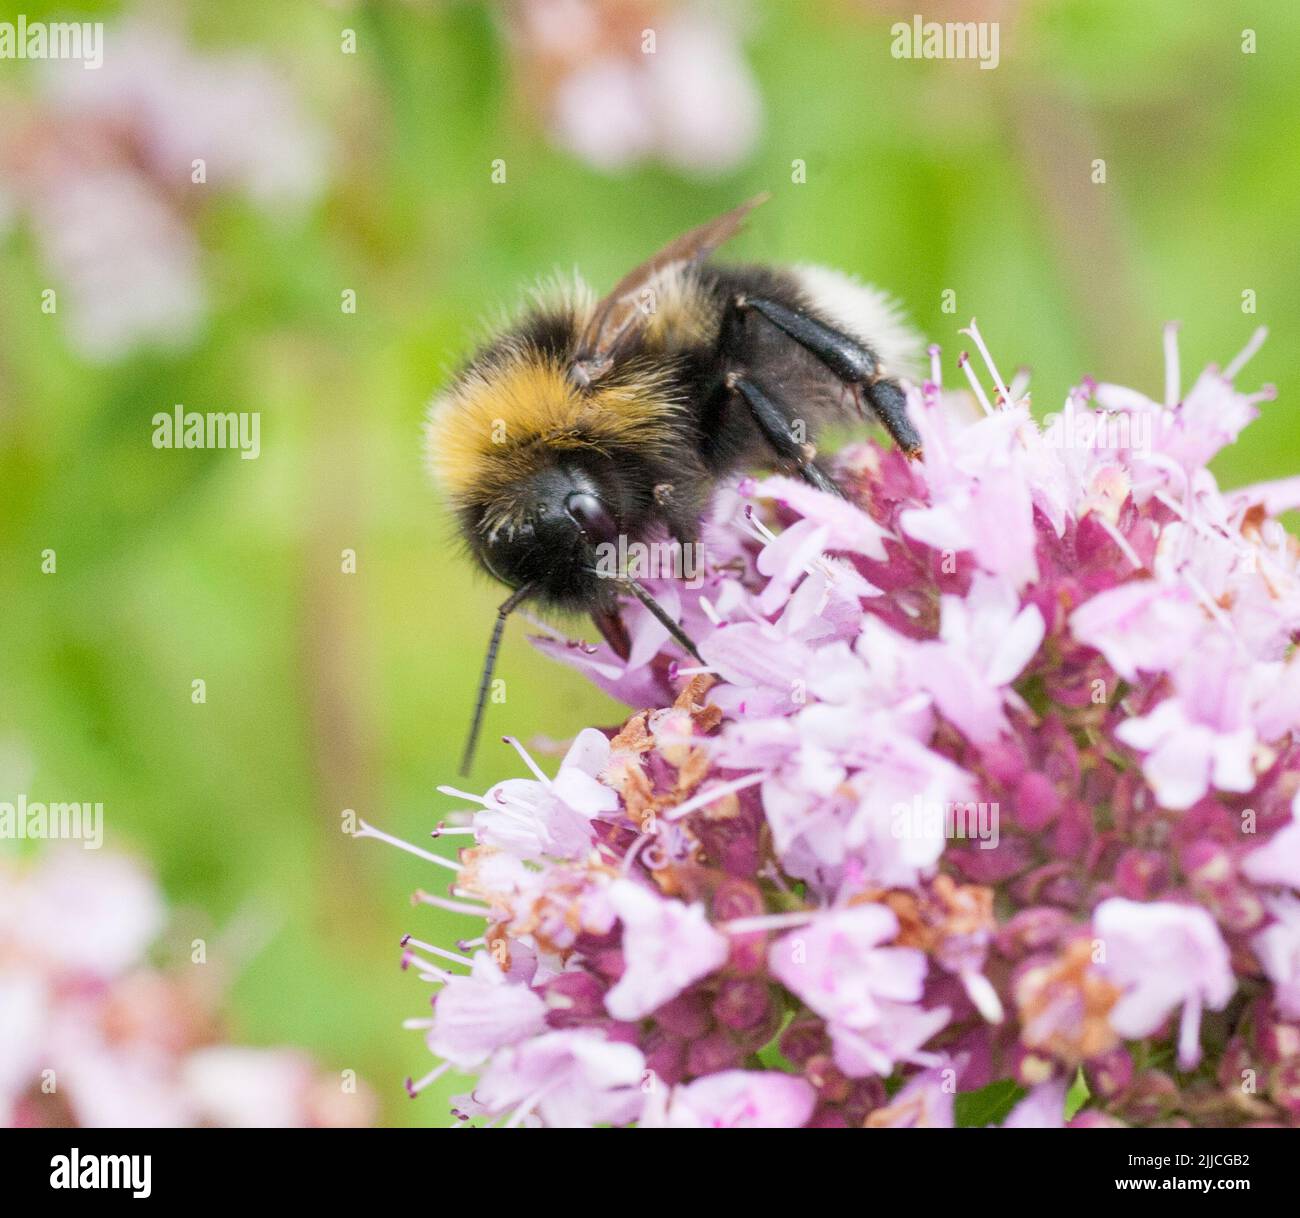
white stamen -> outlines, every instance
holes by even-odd
[[[412,897],[413,902],[427,905],[453,912],[479,917],[488,917],[491,911],[487,906],[478,906],[463,902],[457,902],[445,898],[437,897],[422,890],[417,890]]]
[[[457,976],[435,965],[412,952],[405,951],[403,957],[403,967],[413,964],[417,967],[418,973],[422,980],[439,982],[444,984]]]
[[[1152,452],[1143,455],[1144,462],[1166,470],[1179,476],[1185,490],[1190,486],[1188,470],[1171,457],[1164,453]]]
[[[986,1022],[999,1025],[1004,1019],[1004,1010],[1000,999],[994,987],[982,973],[972,969],[960,972],[961,980],[968,996]]]
[[[1186,570],[1180,570],[1180,575],[1201,602],[1202,606],[1207,612],[1227,633],[1232,634],[1239,647],[1241,646],[1240,640],[1236,635],[1230,620],[1196,577]]]
[[[363,820],[358,820],[359,828],[351,835],[355,838],[372,838],[383,841],[424,860],[445,867],[457,873],[462,869],[459,863],[420,848],[375,828]]]
[[[1179,403],[1181,391],[1180,362],[1178,340],[1178,333],[1182,324],[1178,322],[1167,322],[1163,329],[1165,368],[1165,380],[1164,403],[1166,407],[1173,408]]]
[[[695,796],[665,813],[665,819],[674,820],[713,803],[727,795],[757,784],[763,780],[764,776],[760,771],[712,788]]]
[[[522,1102],[514,1111],[501,1128],[515,1128],[524,1120],[549,1092],[557,1086],[559,1082],[552,1082],[541,1088]]]
[[[1167,507],[1183,520],[1187,520],[1187,513],[1185,509],[1181,504],[1174,500],[1164,490],[1158,490],[1153,493],[1152,497],[1156,499]]]
[[[1040,722],[1039,718],[1032,708],[1019,693],[1012,688],[1008,688],[1004,695],[1007,704],[1013,709],[1022,714],[1035,726]]]
[[[451,961],[472,967],[473,959],[426,942],[411,936],[406,936],[403,946],[410,944],[415,946],[422,950]]]
[[[801,926],[813,921],[821,911],[805,910],[783,914],[763,915],[735,919],[717,924],[718,928],[728,933],[739,934],[752,933],[758,931],[778,930]]]
[[[1002,400],[1003,404],[1010,405],[1009,391],[1002,379],[973,317],[969,327],[959,332],[968,336],[974,341],[985,363]]]
[[[972,390],[985,414],[991,417],[994,412],[991,404],[970,363],[968,353],[962,352],[958,360],[958,364],[965,374],[970,384]]]
[[[927,348],[930,359],[930,380],[937,389],[942,389],[941,347],[936,344],[932,344]]]
[[[421,1091],[433,1083],[451,1068],[452,1062],[446,1060],[417,1082],[407,1081],[406,1090],[413,1099]]]
[[[1220,526],[1210,524],[1190,514],[1188,508],[1178,503],[1161,491],[1155,491],[1152,496],[1176,514],[1189,533],[1194,532],[1212,541],[1231,544],[1238,552],[1244,552],[1232,536]]]
[[[1268,327],[1260,326],[1254,332],[1244,348],[1229,364],[1224,370],[1222,376],[1230,383],[1260,348],[1268,335]]]
[[[505,742],[515,749],[526,765],[539,781],[547,788],[551,787],[551,781],[537,765],[518,740],[512,736],[507,736],[503,738]]]
[[[1200,1023],[1202,1012],[1202,1004],[1199,997],[1189,997],[1184,1006],[1179,1023],[1178,1052],[1178,1064],[1184,1070],[1190,1070],[1199,1062],[1201,1054],[1199,1042]]]
[[[770,542],[776,541],[777,534],[773,533],[756,515],[751,507],[747,506],[744,512],[744,516],[753,529],[759,540]]]
[[[1130,562],[1135,569],[1140,570],[1144,569],[1145,565],[1127,540],[1112,523],[1099,513],[1094,513],[1093,518],[1110,536],[1122,553]]]
[[[469,793],[447,785],[441,785],[436,788],[439,793],[445,794],[458,799],[464,799],[484,807],[488,806],[482,796]]]

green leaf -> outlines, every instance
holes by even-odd
[[[770,1041],[757,1052],[756,1057],[765,1069],[776,1070],[797,1075],[801,1072],[798,1066],[785,1057],[780,1048],[780,1041],[784,1032],[794,1018],[794,1011],[787,1011],[778,1030]]]
[[[1026,1092],[1010,1078],[994,1082],[976,1091],[959,1094],[956,1098],[954,1108],[956,1126],[966,1128],[1000,1124]]]
[[[1064,1111],[1066,1121],[1071,1120],[1086,1103],[1090,1098],[1090,1091],[1086,1083],[1082,1069],[1080,1068],[1067,1094]]]

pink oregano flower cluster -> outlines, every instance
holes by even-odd
[[[439,986],[423,1028],[437,1063],[412,1094],[451,1069],[478,1076],[454,1115],[510,1125],[787,1126],[947,1126],[964,1117],[960,1097],[1005,1079],[1004,1125],[1300,1124],[1300,550],[1275,517],[1300,503],[1300,477],[1223,493],[1206,466],[1274,393],[1241,394],[1232,384],[1264,333],[1225,368],[1210,367],[1182,394],[1174,326],[1167,329],[1165,400],[1086,380],[1045,428],[1032,420],[1023,378],[1004,382],[972,322],[992,393],[962,355],[971,395],[944,392],[935,348],[930,380],[909,397],[924,459],[867,443],[847,449],[836,464],[846,501],[778,476],[725,491],[707,528],[708,576],[698,590],[663,581],[653,591],[698,644],[704,667],[682,657],[655,619],[631,605],[632,659],[552,636],[539,644],[641,710],[616,732],[582,731],[550,779],[519,749],[532,776],[497,783],[434,832],[471,838],[456,861],[406,846],[451,873],[451,896],[417,894],[420,901],[484,923],[453,950],[409,938],[403,962]]]
[[[232,968],[243,951],[231,931],[212,941],[182,937],[181,917],[169,911],[157,881],[140,860],[130,854],[90,851],[66,843],[25,858],[0,850],[0,1127],[335,1127],[373,1124],[376,1112],[373,1093],[350,1069],[333,1074],[298,1047],[252,1047],[232,1041],[225,1012]]]

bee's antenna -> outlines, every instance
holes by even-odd
[[[702,664],[705,663],[694,644],[681,627],[655,600],[649,592],[634,578],[625,575],[619,577],[619,582],[626,586],[667,630],[674,640]]]
[[[525,584],[517,590],[499,607],[497,617],[490,640],[477,693],[474,714],[460,765],[460,776],[467,775],[472,764],[485,711],[488,692],[501,640],[508,617],[533,590],[531,585]]]

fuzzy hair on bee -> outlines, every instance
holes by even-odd
[[[500,610],[482,679],[465,765],[471,756],[505,618],[525,600],[551,610],[588,612],[615,651],[626,657],[628,641],[617,612],[620,594],[633,594],[654,613],[688,654],[694,647],[631,572],[609,572],[597,563],[597,550],[626,541],[693,543],[718,481],[752,466],[785,470],[834,495],[839,489],[818,458],[816,437],[828,424],[877,419],[908,454],[920,448],[898,377],[916,373],[922,344],[890,297],[835,270],[814,266],[718,265],[709,256],[739,229],[758,198],[683,235],[630,272],[601,300],[580,280],[551,283],[479,349],[432,404],[426,450],[473,557],[513,593]]]

